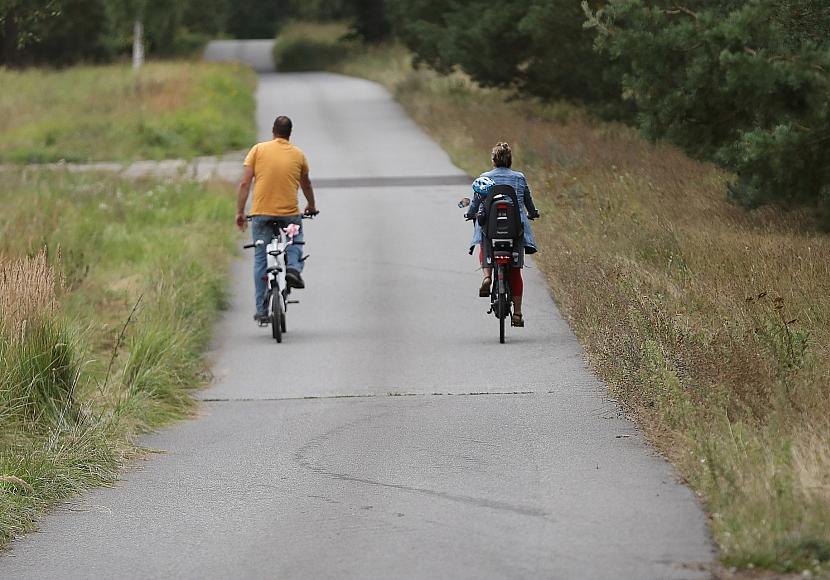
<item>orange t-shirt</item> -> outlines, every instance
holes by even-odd
[[[259,143],[252,148],[245,159],[244,165],[253,169],[255,179],[251,215],[282,216],[292,216],[300,214],[297,194],[301,176],[308,173],[308,165],[304,152],[281,137],[271,141]]]

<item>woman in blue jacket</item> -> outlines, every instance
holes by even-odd
[[[519,205],[519,211],[524,228],[524,252],[531,255],[537,251],[537,246],[531,230],[529,220],[539,218],[539,213],[534,204],[529,186],[523,173],[512,170],[512,152],[508,143],[500,142],[492,150],[493,169],[482,174],[473,184],[474,195],[466,215],[470,219],[475,218],[483,201],[492,185],[509,185],[516,191]],[[511,268],[510,282],[513,299],[513,313],[511,324],[520,327],[524,326],[522,311],[523,282],[521,271],[523,258],[518,267]],[[480,259],[482,263],[483,279],[479,293],[480,297],[489,297],[492,280],[492,268],[483,268],[483,247],[480,251]],[[482,244],[482,230],[476,219],[474,235],[471,243],[470,252],[472,253],[475,246]]]

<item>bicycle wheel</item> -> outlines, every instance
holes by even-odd
[[[275,340],[280,344],[282,341],[282,330],[284,314],[282,304],[281,293],[277,291],[272,293],[271,315],[272,335]]]
[[[503,345],[505,342],[505,322],[506,316],[499,316],[499,342]],[[501,295],[500,298],[501,301]]]
[[[266,309],[270,307],[272,300],[272,292],[270,288],[271,287],[267,287],[263,302],[266,306]],[[270,312],[266,310],[267,319],[270,320]],[[265,323],[260,323],[260,326],[265,326]]]
[[[280,326],[282,334],[287,332],[287,312],[284,308],[281,312],[281,322]],[[281,306],[287,303],[288,294],[286,291],[283,295],[284,300],[280,304]]]
[[[498,266],[498,292],[496,304],[497,308],[497,314],[499,321],[499,340],[501,344],[505,344],[505,321],[508,314],[507,291],[507,283],[504,266]]]

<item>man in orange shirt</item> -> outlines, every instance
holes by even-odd
[[[305,215],[317,215],[313,189],[309,176],[308,164],[303,151],[289,143],[293,125],[288,117],[278,116],[273,125],[273,140],[256,144],[249,152],[244,162],[244,174],[238,189],[236,223],[241,232],[246,229],[245,209],[252,180],[255,183],[251,211],[253,240],[271,241],[275,228],[284,228],[293,223],[300,227],[299,233],[293,237],[294,243],[288,246],[286,253],[286,281],[292,288],[305,288],[301,273],[303,269],[302,252],[303,243],[302,220],[298,203],[298,187],[302,188],[307,201]],[[254,317],[257,322],[267,322],[267,259],[264,244],[255,248],[254,266],[256,313]]]

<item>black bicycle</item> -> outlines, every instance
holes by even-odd
[[[506,321],[512,318],[512,292],[510,284],[510,268],[521,267],[522,254],[521,247],[522,229],[516,194],[512,187],[503,185],[492,186],[490,194],[487,198],[485,207],[476,218],[468,216],[468,220],[477,219],[482,231],[482,249],[484,253],[483,266],[493,270],[493,281],[491,285],[490,307],[486,314],[494,314],[499,322],[499,341],[504,345]],[[469,198],[464,198],[457,204],[461,208],[467,207],[471,204]]]

